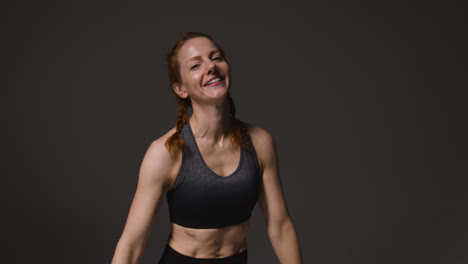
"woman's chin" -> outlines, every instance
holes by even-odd
[[[228,92],[229,91],[227,87],[223,86],[219,86],[217,87],[213,87],[207,91],[207,96],[214,99],[218,98],[222,98],[226,96]]]

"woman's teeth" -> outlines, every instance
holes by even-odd
[[[213,83],[221,80],[221,78],[217,77],[219,78],[215,78],[206,84],[207,85],[209,85]]]

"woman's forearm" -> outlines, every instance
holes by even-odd
[[[302,264],[302,259],[300,247],[299,242],[295,228],[291,220],[289,219],[282,224],[278,232],[270,235],[270,240],[272,244],[274,250],[281,264]]]
[[[126,245],[122,242],[119,242],[116,248],[111,264],[137,264],[139,263],[141,259],[142,251],[130,246]]]

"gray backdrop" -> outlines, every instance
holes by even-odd
[[[466,185],[463,181],[467,174],[466,121],[466,13],[460,6],[390,1],[386,3],[351,1],[200,1],[187,2],[75,2],[16,1],[4,7],[7,29],[3,34],[6,84],[2,89],[4,158],[2,167],[6,178],[2,219],[7,245],[3,258],[10,258],[11,263],[109,263],[123,228],[136,186],[140,163],[149,144],[174,126],[177,109],[175,99],[168,86],[165,56],[173,44],[185,31],[199,31],[212,35],[226,51],[230,60],[233,77],[232,93],[240,119],[265,128],[274,136],[279,152],[280,172],[289,210],[298,232],[305,263],[466,263],[468,259],[468,222]],[[248,237],[249,263],[278,263],[268,238],[258,205],[254,212]],[[156,263],[170,234],[167,205],[165,200],[154,225],[143,263]]]

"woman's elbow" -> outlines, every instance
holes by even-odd
[[[291,232],[294,231],[294,226],[292,221],[290,217],[286,217],[286,218],[274,224],[271,224],[268,228],[268,234],[271,240],[280,240],[286,236]]]

